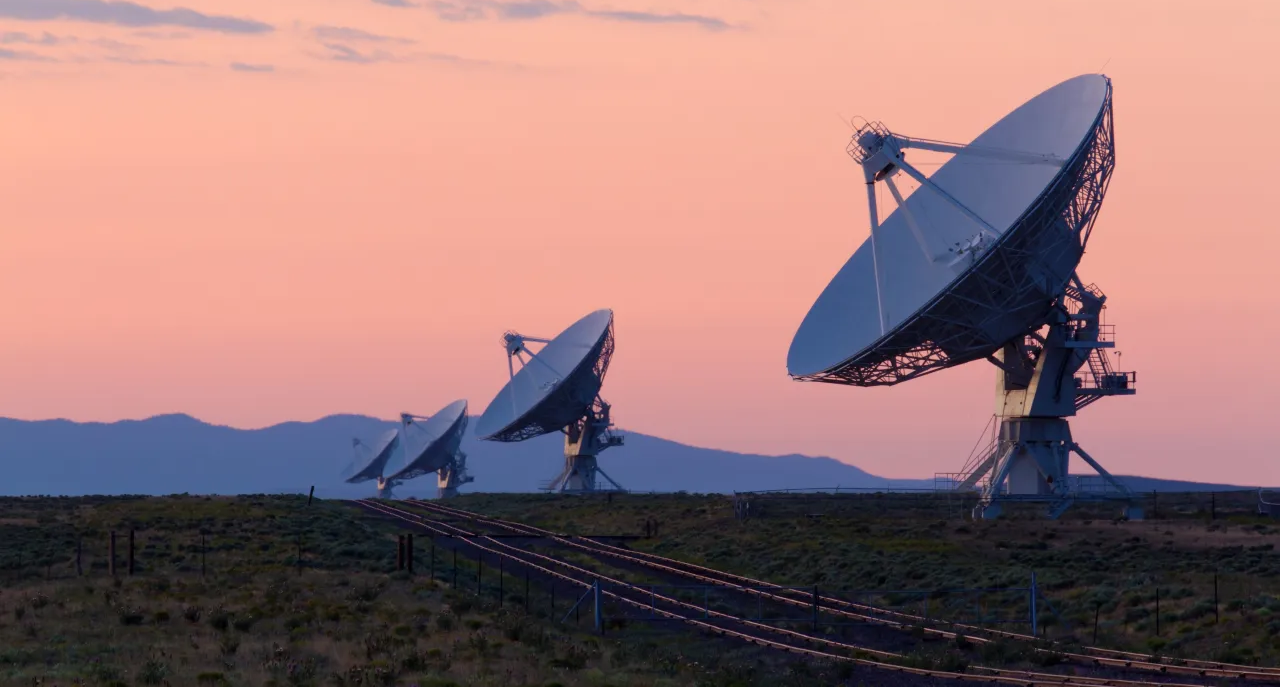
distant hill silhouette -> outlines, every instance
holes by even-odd
[[[361,415],[334,415],[311,422],[288,422],[261,429],[247,430],[208,424],[187,415],[176,414],[112,423],[79,423],[66,420],[24,421],[0,418],[0,495],[37,495],[305,492],[314,484],[318,496],[333,498],[372,495],[373,485],[345,485],[342,476],[353,460],[351,437],[371,440],[395,423]],[[887,480],[830,458],[797,455],[765,456],[689,446],[638,433],[626,432],[626,445],[601,454],[601,468],[629,490],[646,491],[724,492],[792,488],[885,488],[932,488],[933,480]],[[463,444],[474,481],[462,491],[508,492],[533,491],[554,476],[562,465],[563,436],[556,434],[511,444],[478,441],[469,434]],[[1224,485],[1124,477],[1136,491],[1184,491],[1240,488]],[[398,495],[434,496],[434,475],[400,487]],[[404,458],[397,456],[391,466],[398,466]]]

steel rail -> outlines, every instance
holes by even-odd
[[[583,550],[593,550],[644,565],[665,569],[678,574],[720,585],[733,586],[743,592],[798,606],[811,606],[810,602],[768,593],[760,589],[752,589],[743,584],[775,589],[782,593],[799,593],[776,584],[644,552],[618,547],[588,539],[589,546],[549,530],[437,504],[413,501],[412,505],[515,531],[532,532]],[[1200,677],[1213,677],[1266,682],[1280,682],[1280,668],[1258,667],[1194,659],[1179,660],[1175,663],[1158,662],[1150,655],[1096,647],[1084,647],[1085,654],[1035,647],[1035,651],[1057,654],[1078,664],[1110,667]],[[940,620],[819,595],[820,602],[828,604],[825,610],[846,617],[862,619],[900,629],[914,629],[919,627],[927,633],[950,638],[960,634],[973,641],[990,642],[993,637],[1038,644],[1044,640],[1029,635]],[[833,605],[896,618],[901,621],[832,608]],[[944,625],[963,631],[954,632],[923,626],[929,623]],[[984,634],[988,637],[971,636],[969,632]],[[723,579],[715,580],[707,575],[718,576]],[[738,582],[727,582],[725,577]]]
[[[527,556],[544,561],[640,594],[650,601],[638,601],[603,589],[601,593],[633,606],[717,632],[776,648],[855,661],[867,665],[920,675],[973,681],[1031,685],[1067,685],[1133,687],[1195,687],[1184,683],[1152,682],[1035,672],[973,665],[968,668],[985,673],[981,675],[913,668],[866,659],[846,657],[794,646],[722,627],[656,608],[653,599],[694,610],[727,622],[737,623],[762,631],[785,635],[809,643],[816,643],[843,650],[891,659],[902,658],[901,654],[868,648],[802,633],[707,609],[659,594],[635,585],[600,574],[554,558],[502,543],[479,534],[470,533],[456,526],[428,520],[413,512],[365,500],[355,502],[370,509],[422,527],[435,533],[444,534],[430,523],[465,533],[468,538],[461,540],[471,545],[585,587],[591,584],[549,570],[521,557]],[[476,543],[476,539],[487,539],[497,546],[517,554],[505,553]]]

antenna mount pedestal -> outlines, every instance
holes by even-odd
[[[599,468],[597,461],[598,453],[608,448],[623,445],[623,437],[612,433],[609,404],[598,397],[587,415],[565,429],[565,466],[561,473],[546,486],[547,491],[566,493],[592,493],[600,491],[625,491],[620,485]],[[599,478],[603,479],[611,489],[601,484]]]
[[[471,482],[475,479],[466,472],[466,454],[459,450],[450,462],[437,470],[437,479],[438,485],[437,498],[441,499],[452,498],[458,496],[458,488],[462,485]]]
[[[1000,419],[998,438],[979,456],[981,460],[957,477],[957,490],[981,488],[981,499],[974,511],[974,518],[991,519],[1003,514],[1005,503],[1045,503],[1050,520],[1058,517],[1076,501],[1125,501],[1125,516],[1141,520],[1142,513],[1131,490],[1108,473],[1073,440],[1067,418],[1103,396],[1135,394],[1136,373],[1114,371],[1104,350],[1114,346],[1112,327],[1101,323],[1105,296],[1094,286],[1085,286],[1074,275],[1050,316],[1046,334],[1034,333],[1006,344],[990,361],[997,366],[997,415]],[[1098,473],[1096,478],[1070,476],[1069,457],[1074,452]]]

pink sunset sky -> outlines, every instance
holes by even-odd
[[[1080,274],[1106,291],[1124,368],[1138,370],[1139,394],[1092,405],[1072,423],[1076,439],[1113,472],[1245,484],[1280,483],[1274,427],[1280,402],[1279,301],[1271,282],[1280,241],[1274,212],[1280,144],[1280,2],[855,2],[828,0],[145,0],[149,5],[91,0],[0,0],[0,416],[108,421],[181,411],[215,423],[251,428],[345,412],[391,417],[402,410],[424,414],[464,397],[478,414],[507,377],[499,337],[506,328],[548,337],[592,309],[614,308],[618,345],[605,392],[621,427],[692,444],[749,452],[825,454],[892,478],[958,470],[993,411],[994,371],[981,362],[899,386],[869,389],[792,382],[784,366],[789,341],[812,301],[868,231],[861,173],[844,152],[850,131],[838,116],[866,115],[910,135],[966,141],[1035,93],[1077,74],[1104,71],[1114,83],[1118,167]]]

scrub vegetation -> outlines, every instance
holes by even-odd
[[[570,533],[643,533],[646,521],[657,522],[658,536],[629,543],[634,548],[783,585],[818,588],[826,595],[866,600],[955,620],[1004,620],[1004,630],[1030,632],[1026,589],[1034,572],[1040,597],[1038,631],[1066,645],[1095,645],[1101,646],[1178,657],[1273,666],[1280,662],[1280,522],[1256,514],[1257,492],[1146,495],[1143,504],[1148,520],[1131,522],[1120,519],[1120,505],[1080,505],[1056,521],[1045,521],[1032,511],[1015,509],[996,521],[973,521],[966,516],[971,503],[933,494],[800,494],[753,496],[747,518],[736,518],[733,497],[716,495],[627,495],[580,497],[481,494],[464,496],[450,505]],[[955,592],[962,589],[1013,589],[1006,592]]]

